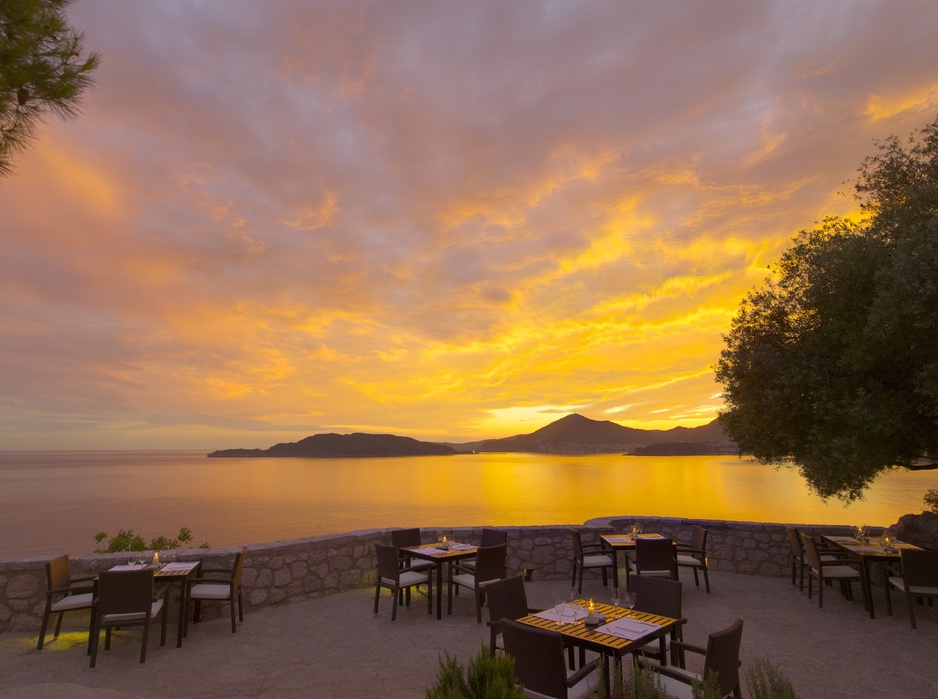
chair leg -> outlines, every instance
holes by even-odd
[[[401,588],[396,588],[392,590],[393,603],[392,601],[392,621],[396,621],[396,614],[398,606],[398,594]]]
[[[376,585],[375,591],[374,610],[374,614],[378,613],[380,593],[381,588],[380,581],[380,577]]]
[[[238,612],[239,622],[243,623],[244,620],[243,615],[243,602],[242,591],[239,587],[238,594]]]
[[[148,638],[149,633],[150,615],[148,614],[143,626],[143,634],[142,641],[140,659],[139,661],[141,664],[145,663]]]
[[[64,612],[59,612],[54,633],[54,639],[57,639],[59,637],[63,618],[64,616]]]
[[[577,577],[578,567],[577,561],[574,561],[572,578],[571,587],[576,586],[577,581]]]
[[[475,603],[476,609],[477,623],[482,624],[482,618],[481,611],[483,595],[483,590],[477,587],[475,591]]]
[[[90,668],[94,668],[96,663],[96,659],[99,643],[100,629],[96,623],[92,620],[92,629],[89,641],[90,641]]]
[[[914,611],[913,599],[908,589],[908,585],[906,585],[906,593],[907,603],[909,614],[911,626],[912,629],[917,629],[916,618],[915,620]]]
[[[236,601],[233,592],[230,597],[230,611],[231,621],[232,633],[236,633],[236,614],[235,603]]]
[[[711,592],[708,573],[708,569],[705,564],[702,569],[705,581],[705,587],[708,594]]]
[[[699,579],[698,575],[697,568],[695,565],[692,569],[694,575],[695,583],[695,587],[699,588]]]
[[[49,605],[47,604],[45,612],[42,619],[37,647],[37,650],[43,650],[44,640],[48,624],[50,613]]]

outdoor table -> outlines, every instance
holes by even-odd
[[[866,541],[859,541],[856,537],[824,535],[823,539],[836,546],[850,557],[861,562],[861,583],[865,598],[868,602],[870,618],[874,620],[875,616],[872,594],[871,569],[872,563],[879,563],[888,564],[901,562],[901,549],[918,549],[919,547],[902,542],[892,541],[888,548],[881,537],[868,537]]]
[[[180,584],[177,636],[177,648],[181,647],[185,626],[185,617],[188,607],[188,580],[191,575],[200,569],[201,561],[184,561],[162,564],[154,573],[154,584]],[[140,566],[118,565],[111,568],[112,571],[131,570],[139,569]]]
[[[448,548],[444,549],[440,548],[442,541],[415,547],[407,547],[400,549],[412,557],[433,562],[436,568],[436,593],[437,619],[442,619],[443,564],[474,557],[477,553],[477,547],[473,545],[448,542]]]
[[[650,642],[658,640],[662,666],[667,664],[665,638],[673,628],[686,623],[686,618],[676,619],[644,612],[634,611],[594,602],[594,607],[597,613],[605,615],[606,621],[595,627],[585,625],[586,609],[590,601],[581,598],[571,604],[582,608],[575,622],[561,623],[556,620],[556,609],[550,609],[518,619],[519,623],[560,633],[565,641],[582,650],[588,650],[621,660],[623,656],[634,652]],[[636,622],[640,625],[648,624],[647,632],[636,632],[633,639],[603,631],[611,623],[625,619]],[[606,663],[606,675],[603,680],[609,688],[609,667],[610,663]]]

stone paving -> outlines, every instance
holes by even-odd
[[[390,621],[390,597],[383,591],[378,615],[372,614],[373,588],[362,588],[331,596],[259,609],[248,614],[235,635],[224,618],[196,624],[180,650],[171,641],[161,649],[157,630],[152,630],[146,664],[139,664],[139,631],[118,632],[110,652],[101,651],[96,669],[88,669],[86,619],[72,615],[59,639],[36,651],[37,632],[0,634],[0,699],[102,699],[215,697],[281,699],[308,697],[422,697],[435,678],[441,652],[466,660],[488,639],[487,626],[476,624],[471,596],[456,597],[453,617],[427,616],[424,598],[419,593],[410,608],[400,610],[397,622]],[[709,596],[684,576],[685,639],[704,644],[707,632],[722,628],[738,617],[743,618],[743,673],[756,658],[768,656],[792,680],[801,699],[880,698],[932,699],[938,695],[938,608],[917,607],[918,630],[911,630],[903,600],[894,594],[895,617],[886,617],[881,587],[874,590],[878,618],[870,620],[858,598],[848,603],[832,587],[821,610],[785,578],[743,575],[716,571],[711,574],[713,592]],[[547,607],[570,590],[568,581],[534,581],[527,586],[530,604]],[[609,599],[597,576],[584,582],[584,595]]]

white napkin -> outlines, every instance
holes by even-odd
[[[134,571],[143,569],[145,566],[134,564],[121,564],[111,567],[109,570],[113,572]]]
[[[472,549],[477,548],[471,544],[463,544],[455,543],[450,545],[451,550],[463,551]]]
[[[571,615],[568,607],[562,617],[563,618],[559,618],[555,607],[534,614],[534,616],[553,622],[564,623],[569,623],[571,620]],[[585,619],[588,613],[586,609],[578,605],[572,605],[575,612],[575,620],[578,621]]]
[[[171,562],[163,566],[162,570],[165,571],[176,572],[189,571],[195,568],[198,564],[198,562],[193,562]]]
[[[666,536],[659,534],[639,534],[637,538],[648,539],[664,539]]]
[[[832,541],[836,542],[845,543],[857,543],[857,541],[854,537],[844,536],[828,536],[827,538]]]
[[[440,549],[433,547],[422,547],[418,549],[421,554],[428,555],[442,555],[448,553],[448,551]]]
[[[622,618],[597,628],[596,632],[612,635],[631,640],[637,640],[647,635],[660,628],[660,625],[628,618]]]

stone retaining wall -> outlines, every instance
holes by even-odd
[[[375,584],[374,542],[390,543],[389,530],[362,530],[342,534],[249,545],[243,579],[245,611],[272,605],[290,603]],[[692,524],[699,524],[709,529],[708,553],[710,570],[769,576],[787,575],[789,546],[783,525],[773,524],[666,518],[640,518],[647,531],[656,531],[688,543]],[[45,563],[52,555],[23,558],[0,558],[0,631],[38,632],[45,601]],[[508,531],[508,574],[531,570],[535,579],[564,579],[572,576],[572,543],[568,525],[556,526],[499,527]],[[219,549],[195,549],[180,551],[179,560],[200,558],[204,567],[230,567],[239,547]],[[126,554],[96,554],[72,560],[73,575],[104,569],[127,560]],[[628,526],[637,518],[614,517],[591,520],[578,528],[597,537],[600,532]],[[482,527],[464,527],[446,530],[457,541],[479,542]],[[800,529],[817,533],[844,529],[840,527],[798,525]],[[219,605],[207,605],[206,615],[217,614]],[[425,530],[425,542],[436,536],[435,530]]]

